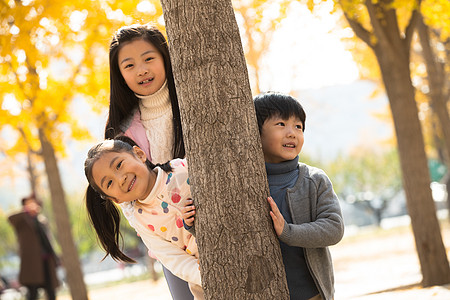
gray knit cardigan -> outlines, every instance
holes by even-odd
[[[297,181],[293,187],[287,190],[286,198],[293,223],[293,224],[285,223],[283,231],[279,239],[290,246],[303,247],[306,261],[315,282],[323,299],[333,299],[334,293],[334,279],[332,261],[328,247],[337,243],[342,239],[344,232],[344,224],[338,198],[333,189],[331,181],[325,173],[319,169],[299,162],[299,176]]]

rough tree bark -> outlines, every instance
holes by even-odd
[[[215,0],[161,0],[163,8],[180,108],[193,196],[197,209],[196,228],[203,287],[207,299],[289,299],[288,292],[278,239],[275,235],[268,212],[267,198],[269,194],[263,158],[244,55],[231,1]]]
[[[438,118],[444,140],[446,150],[445,159],[446,163],[450,170],[450,118],[447,106],[447,101],[450,95],[447,94],[445,83],[447,78],[444,63],[439,61],[439,59],[432,49],[430,36],[429,33],[429,29],[423,22],[422,16],[420,16],[417,30],[422,48],[422,55],[424,59],[427,71],[427,76],[430,93],[430,98],[433,110]]]
[[[381,71],[383,80],[389,100],[396,134],[408,210],[410,217],[423,277],[422,286],[429,286],[450,283],[450,270],[436,214],[436,210],[430,187],[430,179],[421,126],[418,116],[418,111],[415,99],[415,93],[410,76],[410,48],[412,36],[419,17],[418,11],[413,12],[410,22],[403,36],[400,32],[395,11],[390,4],[389,0],[374,2],[367,0],[365,2],[374,32],[370,32],[346,14],[346,17],[355,34],[370,46],[375,53]]]
[[[52,202],[52,208],[57,227],[57,238],[62,250],[62,263],[66,273],[67,282],[69,286],[71,296],[73,300],[88,300],[87,290],[84,281],[77,250],[72,236],[70,220],[61,179],[53,146],[48,140],[43,129],[41,127],[38,132],[42,150],[42,154],[49,185]]]
[[[440,60],[434,51],[431,45],[430,31],[428,27],[424,22],[422,16],[420,16],[417,30],[422,48],[422,55],[426,65],[429,90],[429,95],[431,102],[431,107],[439,122],[439,129],[442,133],[444,147],[441,147],[440,151],[442,157],[442,161],[447,165],[447,173],[445,177],[444,176],[448,195],[450,195],[450,117],[447,105],[450,95],[447,82],[448,80],[448,76],[445,67],[445,63]],[[449,212],[450,210],[450,197],[448,197],[447,201]],[[435,147],[440,147],[438,143]]]

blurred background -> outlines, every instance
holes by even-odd
[[[356,18],[370,32],[372,26],[366,6],[358,1],[336,1],[232,0],[240,30],[253,94],[269,90],[289,93],[300,100],[307,113],[304,147],[299,160],[324,169],[328,174],[341,201],[347,231],[340,248],[330,250],[335,253],[337,299],[421,283],[422,278],[410,224],[391,110],[376,55],[349,25],[348,17]],[[108,46],[113,33],[123,25],[152,22],[164,31],[164,22],[160,2],[151,0],[131,0],[127,1],[5,0],[0,2],[0,233],[0,274],[11,288],[20,290],[17,280],[19,262],[15,234],[6,217],[20,209],[20,199],[34,192],[44,203],[43,209],[53,231],[58,252],[63,252],[57,237],[55,214],[67,214],[70,234],[76,248],[84,281],[90,291],[113,282],[148,280],[158,282],[162,275],[158,263],[148,258],[145,247],[130,226],[123,224],[126,253],[138,259],[137,265],[121,265],[108,258],[104,260],[84,209],[84,194],[87,184],[82,168],[87,151],[93,143],[102,139],[107,113],[109,91]],[[409,60],[410,72],[426,154],[431,193],[443,234],[444,245],[449,243],[448,207],[449,165],[445,122],[439,117],[431,98],[432,94],[441,93],[448,121],[449,101],[450,4],[447,0],[422,2],[419,10],[428,36],[426,47],[418,32],[412,35]],[[390,263],[408,274],[404,279],[349,291],[348,287],[363,278],[356,267],[352,270],[348,264],[369,247],[374,251],[390,249],[383,241],[393,241],[392,248],[405,252],[404,261],[398,257]],[[400,35],[406,31],[417,1],[393,1]],[[427,49],[431,49],[432,61],[436,63],[441,85],[432,85]],[[384,269],[378,276],[382,278],[389,274],[397,279],[406,274]],[[65,271],[62,267],[59,275],[65,283],[60,292],[63,298],[68,292]],[[361,268],[370,267],[369,261],[376,261],[374,256],[368,256]],[[153,286],[163,295],[167,294],[167,288]],[[362,251],[351,256],[350,249],[358,249],[358,244]],[[60,171],[49,168],[53,161]],[[399,248],[400,236],[405,239]]]

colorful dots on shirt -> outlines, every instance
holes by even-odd
[[[171,196],[172,194],[171,199],[173,203],[178,203],[181,199],[180,193],[180,189],[176,188],[175,188],[171,190],[170,192]]]
[[[167,231],[167,228],[164,226],[163,225],[160,229],[162,233],[163,232]]]
[[[177,218],[176,220],[176,224],[178,228],[182,228],[183,226],[183,222],[181,218]]]
[[[171,173],[169,173],[167,178],[166,185],[169,183],[173,174]]]
[[[176,242],[177,240],[178,242],[178,239],[175,235],[174,237],[173,235],[172,240]]]
[[[142,208],[139,208],[138,211],[139,214],[142,214],[143,211]]]
[[[171,198],[171,199],[173,203],[176,203],[180,202],[181,198],[181,197],[178,193],[174,193]]]
[[[186,252],[191,255],[192,255],[192,252],[188,249],[186,249]]]
[[[149,224],[147,225],[148,227],[151,231],[155,231],[155,229],[153,225]]]
[[[187,184],[190,185],[190,181],[188,177],[187,180]]]
[[[161,203],[161,207],[163,208],[163,212],[166,213],[168,213],[169,212],[168,203],[164,201]]]

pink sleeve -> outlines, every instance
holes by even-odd
[[[147,158],[151,161],[151,156],[150,147],[146,133],[146,131],[140,119],[140,114],[139,110],[137,110],[133,117],[131,124],[124,134],[134,140],[138,145],[146,154]]]

